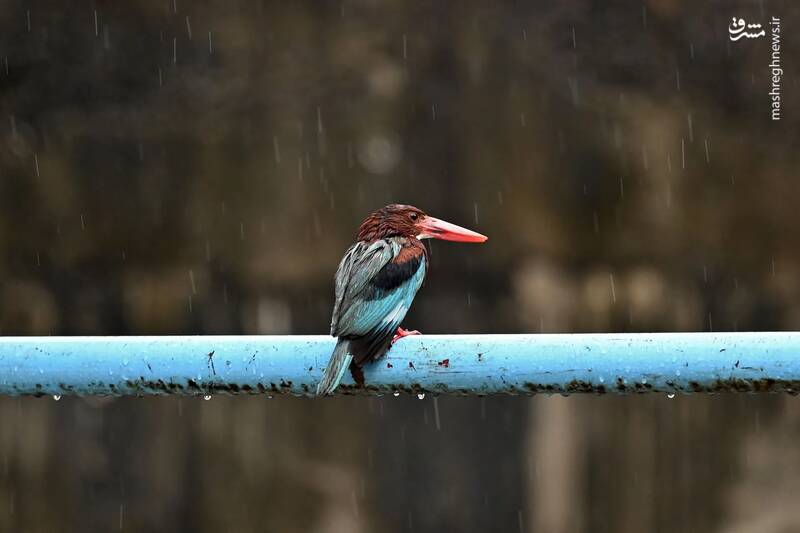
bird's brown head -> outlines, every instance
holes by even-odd
[[[413,206],[398,204],[390,204],[370,214],[362,223],[359,229],[358,241],[371,242],[381,239],[398,236],[402,237],[423,239],[428,238],[462,242],[483,242],[487,240],[486,236],[430,216],[420,209]]]

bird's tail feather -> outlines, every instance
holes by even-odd
[[[327,395],[332,393],[336,389],[353,358],[352,354],[349,353],[349,341],[344,339],[339,339],[326,367],[322,378],[317,387],[317,395]]]

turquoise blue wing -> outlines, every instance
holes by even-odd
[[[359,242],[350,247],[345,254],[337,270],[335,278],[335,301],[331,324],[331,335],[338,336],[347,335],[342,331],[349,331],[348,326],[342,327],[340,323],[342,316],[349,313],[353,306],[365,292],[366,286],[377,274],[384,267],[399,253],[400,246],[393,242],[380,240],[370,244]]]
[[[349,306],[344,309],[338,322],[338,336],[353,337],[373,336],[378,337],[392,334],[403,320],[412,302],[424,279],[426,269],[425,260],[421,260],[417,269],[411,276],[390,290],[385,290],[378,288],[371,284],[366,285],[362,291],[349,301]]]

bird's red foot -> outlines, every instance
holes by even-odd
[[[422,335],[418,330],[406,330],[398,326],[396,333],[392,339],[391,344],[393,345],[397,341],[402,338],[406,336],[413,335]]]

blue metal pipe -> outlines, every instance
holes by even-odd
[[[800,392],[800,333],[778,333],[557,334],[525,335],[428,335],[404,338],[382,359],[366,368],[366,389],[356,389],[347,374],[337,393],[389,393],[393,392],[483,394],[678,392]],[[251,393],[312,395],[335,342],[328,336],[147,336],[139,337],[0,337],[0,395],[118,395]]]

